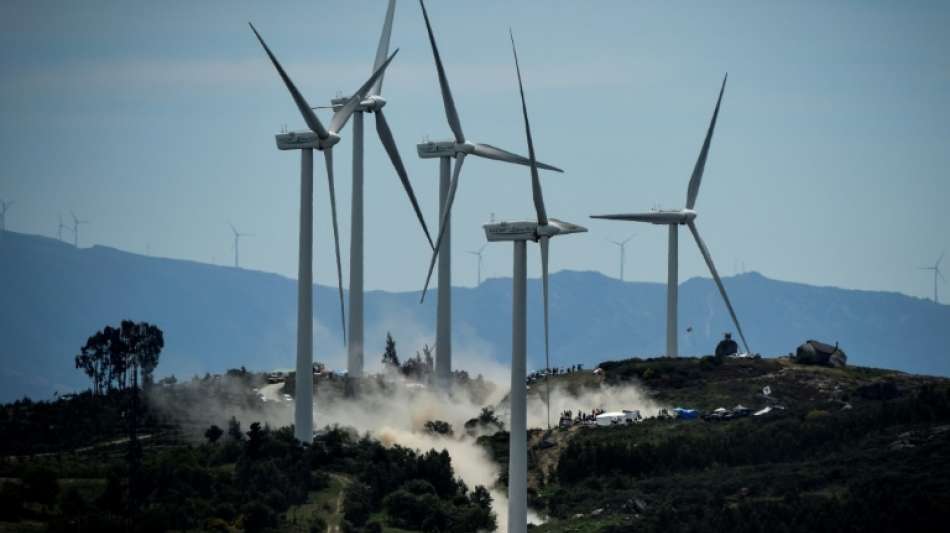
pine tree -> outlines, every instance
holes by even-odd
[[[386,367],[398,368],[400,367],[400,363],[396,349],[396,345],[390,333],[387,332],[385,352],[382,357],[382,362]]]

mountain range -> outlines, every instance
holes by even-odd
[[[73,359],[87,338],[101,328],[124,319],[153,322],[164,330],[166,343],[157,374],[184,377],[243,366],[257,370],[292,367],[295,358],[296,280],[270,273],[134,254],[103,246],[79,249],[51,238],[4,231],[0,243],[0,402],[22,397],[41,398],[87,386],[86,377],[74,367]],[[753,351],[769,356],[787,354],[808,338],[841,344],[852,364],[950,376],[950,306],[898,293],[822,287],[769,279],[755,272],[723,278]],[[551,276],[551,365],[564,366],[581,363],[589,368],[605,360],[661,354],[665,343],[665,284],[648,282],[623,282],[596,272],[559,271]],[[511,279],[493,277],[475,288],[453,287],[453,358],[455,368],[502,375],[511,350]],[[366,363],[370,370],[379,364],[386,332],[392,333],[401,357],[411,356],[425,344],[434,345],[435,295],[419,305],[419,292],[367,291],[365,298]],[[686,355],[710,354],[723,333],[734,329],[714,284],[709,278],[691,278],[680,285],[680,351]],[[341,369],[345,362],[335,288],[315,285],[315,358]],[[529,369],[544,365],[540,281],[534,278],[528,282],[528,335]]]

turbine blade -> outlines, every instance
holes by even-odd
[[[544,328],[545,363],[547,369],[551,369],[549,354],[549,253],[549,237],[540,237],[539,242],[541,251],[543,296]],[[547,406],[548,426],[550,430],[550,391],[546,375],[547,394]]]
[[[938,259],[934,266],[938,269],[945,255],[945,250]]]
[[[533,143],[527,111],[520,68],[515,43],[513,36],[513,32],[509,29],[510,36],[518,80],[521,101],[529,154],[529,163],[531,171],[533,200],[539,225],[546,225],[548,223],[538,171],[536,158]]]
[[[379,69],[387,56],[390,42],[395,5],[395,0],[390,0],[388,6],[384,21],[383,29],[380,38],[374,63],[374,71]],[[384,77],[381,75],[369,92],[369,95],[380,95]]]
[[[406,192],[431,248],[434,249],[434,245],[409,179],[407,172],[402,161],[389,126],[381,109],[375,111],[376,119],[376,128],[380,139],[387,153]]]
[[[462,153],[456,154],[456,161],[452,179],[448,193],[445,208],[441,214],[439,231],[429,266],[425,283],[421,296],[420,303],[424,300],[431,278],[449,218],[457,189],[461,170],[466,154]],[[449,290],[449,288],[444,288],[440,287],[440,290]]]
[[[431,26],[423,0],[419,0],[422,8],[429,39],[437,69],[442,96],[447,119],[450,127],[455,135],[456,142],[463,143],[465,140],[458,115],[444,69],[435,40]]]
[[[728,74],[727,73],[723,80],[716,106],[699,156],[697,160],[689,183],[687,201],[687,208],[692,209],[695,204],[708,154],[716,123],[725,86]]]
[[[474,154],[482,157],[527,166],[531,165],[530,159],[484,143],[474,143]],[[560,168],[540,162],[536,162],[538,168],[558,172],[564,172]]]
[[[249,25],[272,62],[293,98],[308,127],[321,139],[325,139],[329,137],[328,131],[323,126],[311,107],[306,101],[287,74],[279,62],[264,41],[253,25],[249,21]]]
[[[374,83],[380,78],[390,63],[399,51],[397,48],[380,67],[376,69],[369,79],[359,88],[331,119],[329,130],[334,133],[339,132],[344,126],[356,108],[360,103]]]
[[[624,240],[623,240],[621,244],[624,245],[632,239],[632,238],[637,235],[635,234],[636,233],[632,234]]]
[[[590,215],[590,218],[597,219],[633,221],[656,223],[668,223],[664,220],[669,216],[665,213],[661,212],[647,212],[645,213],[613,214],[595,215]]]
[[[335,190],[333,172],[333,166],[332,147],[324,150],[327,172],[330,199],[332,218],[332,223],[338,279],[338,287],[341,316],[341,321],[343,344],[347,345],[346,334],[346,325],[344,305],[344,299],[342,283],[342,272],[337,215],[335,196]]]
[[[695,223],[691,221],[688,225],[691,232],[717,285],[720,292],[731,316],[732,320],[736,327],[747,353],[751,353],[733,307],[728,296],[716,269],[711,256],[704,242],[701,238],[696,227]]]

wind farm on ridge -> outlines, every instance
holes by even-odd
[[[308,92],[300,64],[280,60],[300,37],[250,20],[248,36],[263,53],[270,81],[256,98],[292,102],[299,116],[274,116],[273,123],[290,123],[254,150],[300,151],[297,235],[296,317],[283,334],[296,337],[294,367],[260,373],[242,368],[181,383],[151,375],[166,341],[152,323],[124,321],[91,336],[74,363],[94,381],[90,397],[119,398],[127,433],[113,445],[129,446],[124,505],[129,520],[142,518],[151,498],[141,477],[140,442],[160,434],[151,424],[179,416],[206,427],[202,453],[215,454],[224,430],[208,421],[231,408],[266,421],[243,428],[234,415],[229,429],[236,480],[248,484],[260,442],[276,443],[304,454],[279,468],[321,473],[320,481],[293,481],[303,493],[265,503],[279,512],[256,525],[250,507],[217,516],[226,527],[266,531],[300,526],[325,530],[527,531],[533,527],[552,532],[586,523],[606,531],[660,528],[661,501],[636,482],[679,457],[665,448],[688,444],[713,455],[717,441],[705,433],[721,426],[722,443],[749,434],[737,448],[750,449],[767,441],[755,424],[775,430],[782,419],[803,423],[799,445],[860,413],[863,430],[903,431],[887,448],[941,454],[944,435],[935,424],[947,418],[943,378],[915,380],[895,372],[853,367],[836,339],[808,339],[786,357],[766,358],[751,349],[770,334],[719,270],[696,222],[700,192],[724,187],[716,176],[734,171],[711,163],[724,139],[715,139],[716,124],[745,102],[726,97],[728,73],[709,81],[709,102],[711,114],[702,139],[699,131],[678,133],[699,145],[698,158],[682,154],[683,177],[644,175],[629,165],[624,179],[649,184],[653,180],[681,183],[687,191],[683,208],[608,213],[599,205],[583,205],[591,220],[568,222],[548,215],[579,207],[562,195],[543,195],[577,179],[609,198],[613,184],[559,162],[565,153],[549,149],[550,130],[592,144],[597,138],[566,129],[565,112],[576,102],[528,108],[538,71],[518,59],[517,28],[503,26],[512,55],[508,82],[496,86],[521,106],[519,115],[499,117],[496,129],[468,137],[462,128],[468,116],[504,112],[455,103],[453,80],[453,46],[475,46],[442,25],[448,7],[419,0],[418,13],[432,58],[429,80],[442,100],[431,103],[445,115],[446,140],[424,140],[415,147],[419,159],[438,159],[438,205],[428,205],[419,188],[436,189],[427,176],[404,161],[398,145],[423,132],[408,132],[400,94],[382,90],[408,59],[398,46],[407,36],[396,23],[397,1],[390,0],[367,20],[383,20],[374,56],[356,90],[332,98]],[[665,300],[665,347],[658,357],[605,361],[595,368],[551,358],[551,345],[572,334],[570,324],[555,317],[566,310],[551,293],[551,238],[579,233],[559,246],[553,260],[576,252],[576,242],[591,237],[619,252],[618,279],[625,282],[629,251],[640,262],[663,255],[633,237],[653,232],[645,227],[634,233],[615,222],[638,222],[667,227]],[[480,226],[486,240],[462,249],[470,257],[476,289],[483,285],[483,253],[509,261],[499,242],[511,242],[510,353],[502,357],[510,381],[506,388],[469,374],[468,334],[453,322],[452,209],[476,203],[492,220]],[[374,340],[367,340],[367,322],[378,320],[367,307],[366,268],[375,253],[365,245],[384,235],[387,242],[426,247],[417,274],[419,305],[424,305],[436,270],[433,347],[426,343],[413,357],[387,332],[381,372],[370,372]],[[679,226],[688,228],[716,289],[704,301],[711,314],[726,311],[742,350],[727,330],[712,356],[692,342],[693,322],[682,323],[681,299]],[[501,167],[517,169],[520,211],[534,213],[528,220],[494,218],[495,205],[468,191],[495,188],[483,176]],[[529,368],[529,336],[529,241],[537,244],[544,368]],[[340,227],[334,161],[334,147],[352,140],[349,227]],[[366,172],[365,114],[372,114],[387,166]],[[331,328],[343,344],[315,342],[316,308],[332,307],[340,320]],[[247,234],[229,220],[234,274],[248,268],[239,250],[243,237],[266,246],[255,224]],[[80,250],[80,226],[91,223],[70,211],[71,225],[59,214],[56,239],[71,230],[73,249]],[[384,180],[401,188],[399,198],[388,198],[387,213],[367,208]],[[514,123],[526,142],[501,148],[471,139],[512,133]],[[702,503],[688,509],[723,508],[705,527],[717,529],[734,520],[728,504]],[[914,265],[933,277],[933,304],[938,305],[943,253],[932,266]],[[314,261],[326,233],[332,234],[335,265]],[[314,188],[314,149],[323,153],[327,189]],[[339,498],[301,519],[310,498],[325,492]],[[314,290],[316,271],[336,276],[334,295]],[[875,410],[889,400],[899,404],[906,428]],[[387,221],[396,212],[413,218],[413,232],[397,231]],[[345,353],[345,370],[335,371],[320,361],[328,353]],[[188,413],[189,405],[203,405],[202,390],[214,390],[215,407]],[[598,504],[568,497],[573,489],[600,493]],[[0,231],[6,233],[12,201],[0,201]],[[522,49],[545,49],[536,34],[518,41]],[[798,461],[815,456],[782,451],[773,460]],[[645,205],[652,198],[617,197],[615,204]],[[703,210],[736,212],[735,207],[711,202]],[[461,170],[468,156],[491,161],[467,166],[464,185]],[[740,489],[734,508],[746,509],[747,488]],[[334,64],[325,63],[317,75],[334,79]],[[455,234],[478,229],[457,218]],[[844,497],[839,503],[851,516],[856,504]],[[437,484],[446,464],[451,487]],[[410,323],[395,315],[388,318],[396,329]],[[689,459],[661,474],[686,471]],[[612,490],[625,494],[622,503],[605,496]],[[400,109],[391,124],[382,109]],[[267,179],[296,182],[296,177],[277,174]],[[725,463],[697,461],[707,468],[724,468]],[[401,481],[390,488],[384,480],[388,474]],[[765,500],[780,493],[760,487]],[[737,233],[749,221],[734,217]],[[883,468],[896,458],[889,455],[877,463]],[[502,31],[486,32],[485,39],[498,39]],[[139,419],[142,409],[162,414]],[[923,505],[911,495],[908,510]],[[668,426],[680,436],[666,441]],[[253,152],[228,156],[257,159]]]

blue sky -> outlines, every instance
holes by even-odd
[[[542,176],[549,215],[585,225],[591,233],[554,241],[552,269],[595,269],[617,276],[617,249],[605,241],[637,234],[628,247],[626,277],[637,280],[665,281],[666,230],[659,226],[589,220],[592,213],[644,211],[654,206],[680,207],[724,71],[730,78],[697,205],[699,228],[724,276],[742,267],[776,278],[817,284],[931,295],[931,277],[917,269],[948,249],[950,175],[950,4],[943,2],[754,2],[429,1],[428,7],[467,137],[526,153],[507,28],[517,35],[538,156],[567,170]],[[276,150],[272,136],[284,125],[301,129],[303,121],[246,24],[255,23],[312,105],[325,104],[340,91],[350,93],[369,75],[385,5],[383,1],[310,1],[301,2],[194,2],[6,1],[0,6],[0,197],[16,201],[7,218],[8,229],[55,236],[58,213],[91,219],[80,231],[81,245],[102,244],[138,252],[221,264],[233,262],[228,221],[255,235],[241,242],[242,266],[296,277],[299,155]],[[416,142],[449,137],[419,6],[414,1],[398,2],[392,45],[402,49],[385,80],[386,112],[430,226],[437,226],[437,162],[415,157]],[[427,245],[367,116],[366,131],[366,287],[389,290],[420,289],[428,259]],[[526,219],[532,216],[528,170],[470,157],[465,166],[454,214],[454,283],[474,284],[475,258],[458,252],[481,247],[488,218]],[[335,282],[325,175],[320,165],[315,173],[316,280],[328,284]],[[350,149],[348,126],[335,155],[344,250],[348,248]],[[680,238],[680,277],[709,275],[686,231]],[[486,248],[483,274],[511,276],[511,247],[499,244]],[[538,275],[537,251],[528,273]]]

